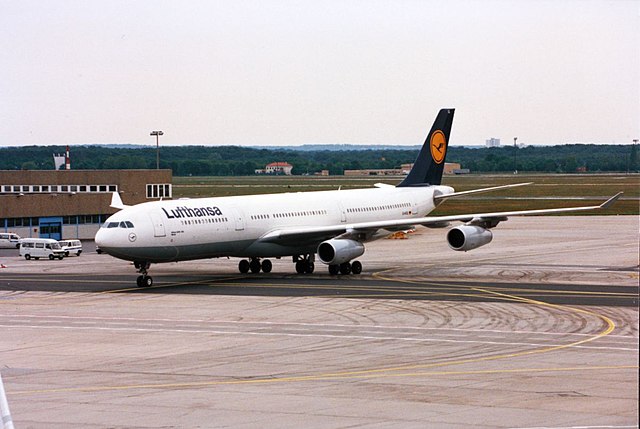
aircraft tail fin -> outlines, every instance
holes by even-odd
[[[123,209],[129,207],[129,206],[123,203],[121,198],[118,192],[113,192],[111,201],[110,206],[117,209]]]
[[[413,166],[407,177],[401,183],[396,186],[400,187],[434,185],[440,185],[444,167],[447,148],[455,109],[449,108],[440,110]]]

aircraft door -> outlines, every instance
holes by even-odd
[[[157,237],[164,237],[166,236],[165,227],[163,219],[160,214],[154,213],[150,213],[150,216],[153,224],[154,232],[154,236]]]
[[[340,221],[343,223],[345,223],[347,221],[347,217],[346,213],[347,213],[341,200],[338,205],[339,205],[340,213],[340,217],[341,217]]]
[[[244,230],[245,226],[245,224],[243,214],[241,210],[235,207],[232,211],[234,215],[235,227],[235,231],[240,231]]]

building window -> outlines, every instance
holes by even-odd
[[[146,184],[146,198],[172,198],[172,184]]]

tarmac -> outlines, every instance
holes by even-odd
[[[494,229],[493,243],[468,253],[451,251],[445,241],[446,229],[420,229],[405,239],[383,239],[366,245],[362,275],[331,276],[318,261],[314,275],[297,275],[290,260],[274,260],[272,273],[239,275],[235,258],[151,265],[154,288],[135,288],[136,271],[130,263],[94,253],[94,243],[84,241],[85,253],[58,261],[24,261],[15,250],[0,250],[0,313],[0,369],[15,428],[399,428],[638,428],[638,343],[639,221],[637,216],[564,216],[513,218]]]

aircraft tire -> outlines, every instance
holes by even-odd
[[[258,259],[253,259],[250,263],[250,269],[252,273],[259,273],[261,268],[260,261],[256,260]]]
[[[153,285],[153,281],[152,277],[140,275],[137,279],[136,283],[138,287],[150,287]]]
[[[351,264],[348,262],[344,262],[346,263],[340,264],[339,269],[341,274],[346,275],[351,274]]]
[[[314,262],[309,261],[305,263],[305,273],[310,274],[314,272],[315,266]]]
[[[261,264],[261,268],[264,273],[268,273],[272,271],[272,264],[270,260],[266,259],[264,260],[263,260]]]
[[[295,263],[296,272],[299,274],[304,274],[305,272],[305,261],[301,260],[300,260]]]
[[[249,261],[245,260],[241,260],[238,266],[240,273],[244,274],[248,273],[250,269],[250,265]]]
[[[329,265],[329,267],[328,267],[330,275],[336,275],[338,274],[340,270],[340,266],[338,265]]]
[[[356,274],[357,275],[361,273],[362,271],[362,264],[358,261],[354,261],[351,265],[351,270],[352,274]]]

